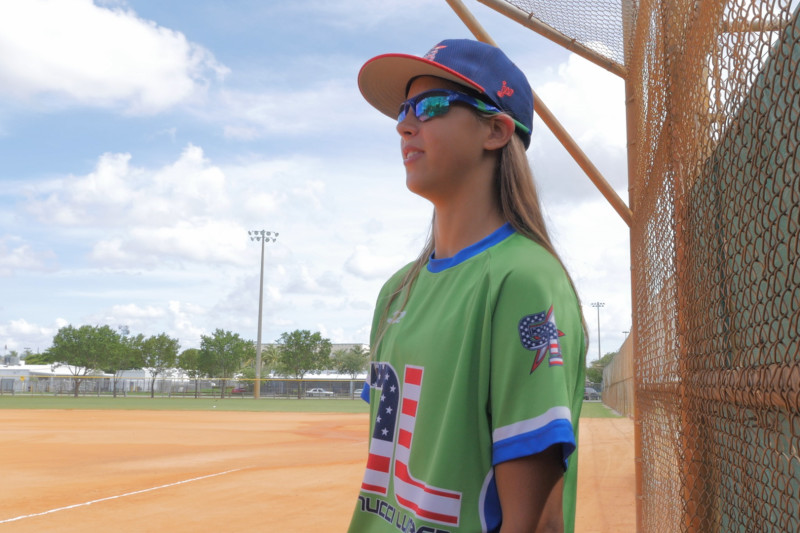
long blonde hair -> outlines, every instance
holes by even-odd
[[[494,178],[500,210],[503,217],[517,232],[540,245],[546,250],[560,263],[575,294],[580,310],[580,299],[572,279],[552,244],[545,223],[531,168],[527,159],[525,146],[519,136],[514,134],[506,145],[501,149]],[[391,293],[382,310],[377,334],[370,350],[373,360],[386,330],[389,309],[402,293],[403,299],[400,309],[404,308],[408,301],[412,287],[422,269],[426,266],[435,249],[435,242],[432,222],[427,241],[421,252],[403,277],[397,288]],[[580,312],[583,332],[588,344],[588,332],[582,312]],[[478,113],[479,118],[488,119],[491,115]]]

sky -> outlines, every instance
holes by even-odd
[[[126,326],[132,334],[156,335],[164,332],[180,341],[181,349],[199,347],[201,336],[222,328],[256,340],[261,247],[249,239],[248,230],[277,231],[278,239],[265,245],[262,342],[274,342],[282,333],[298,329],[318,331],[335,343],[367,343],[374,302],[384,280],[418,254],[429,229],[432,205],[407,191],[395,123],[366,104],[355,79],[362,64],[375,55],[392,52],[423,54],[444,38],[471,38],[469,30],[443,0],[366,1],[160,0],[7,0],[0,3],[0,345],[1,353],[46,350],[60,327],[90,325]],[[528,153],[554,244],[576,283],[591,337],[588,360],[598,358],[598,301],[601,353],[618,350],[631,326],[629,235],[626,225],[537,116]],[[623,81],[475,1],[466,5],[527,77],[538,95],[560,120],[622,198],[627,201]]]

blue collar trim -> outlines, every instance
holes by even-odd
[[[448,258],[438,259],[431,256],[427,265],[427,270],[432,273],[438,273],[455,266],[475,256],[501,242],[516,232],[509,222],[505,224],[483,239],[459,251],[453,256]]]

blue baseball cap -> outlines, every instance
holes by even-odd
[[[358,75],[358,84],[364,98],[379,111],[393,119],[397,117],[400,106],[407,98],[407,91],[411,81],[418,76],[434,76],[448,80],[473,90],[528,128],[528,133],[517,127],[516,131],[527,149],[531,139],[530,134],[533,118],[533,93],[525,75],[498,47],[468,39],[448,39],[440,42],[422,57],[404,54],[384,54],[371,59],[364,64]]]

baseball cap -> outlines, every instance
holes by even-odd
[[[531,130],[533,117],[533,94],[527,79],[520,69],[497,47],[471,39],[449,39],[441,41],[422,57],[404,54],[384,54],[371,59],[362,66],[358,76],[358,84],[364,98],[379,111],[392,118],[396,118],[402,102],[406,100],[409,83],[416,77],[427,75],[442,78],[470,88]],[[530,133],[517,128],[516,132],[520,135],[526,148],[530,145]]]

